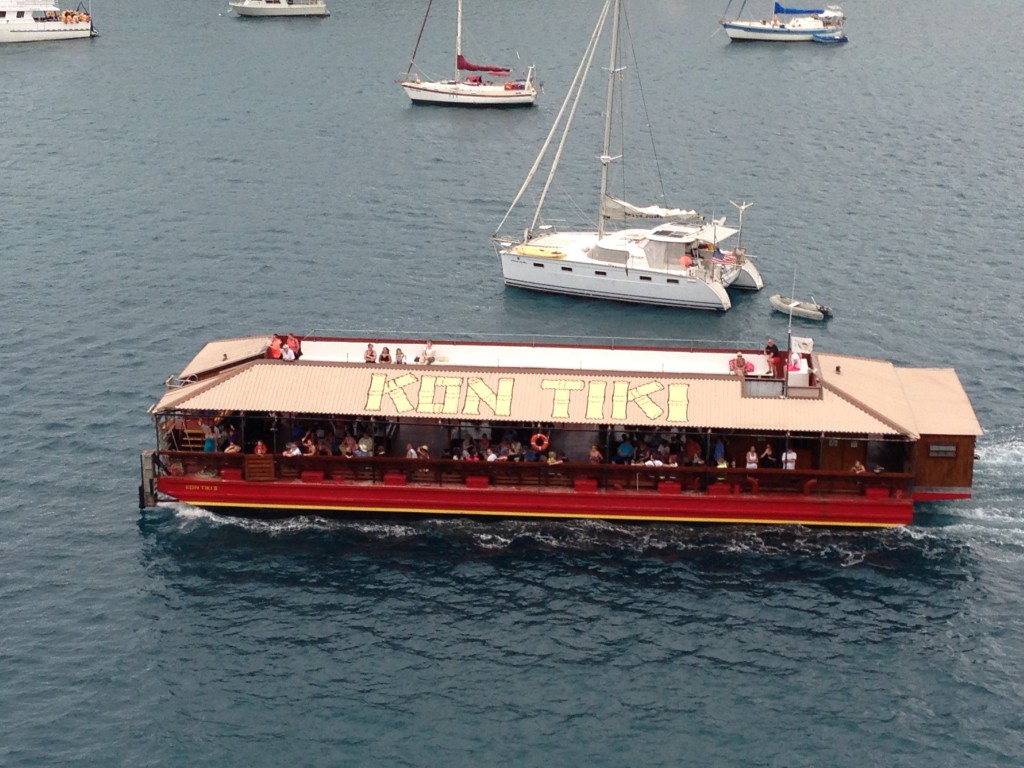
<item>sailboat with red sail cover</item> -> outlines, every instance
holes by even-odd
[[[462,53],[463,0],[458,0],[457,7],[456,40],[456,70],[454,79],[431,80],[423,78],[416,69],[416,57],[433,1],[429,0],[427,9],[407,72],[400,83],[414,103],[478,107],[531,106],[536,103],[537,91],[534,65],[530,65],[521,78],[513,78],[511,68],[504,66],[480,65],[469,62]]]

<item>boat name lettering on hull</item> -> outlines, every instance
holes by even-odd
[[[389,404],[401,415],[465,417],[516,417],[516,394],[524,402],[535,403],[538,395],[536,380],[500,376],[489,382],[478,376],[469,376],[404,373],[391,378],[385,373],[374,373],[371,377],[365,400],[365,411],[378,413],[390,411]],[[548,408],[551,420],[563,420],[577,417],[587,422],[627,421],[641,423],[645,420],[685,425],[688,417],[688,384],[679,382],[664,383],[655,379],[638,382],[629,380],[561,377],[546,377],[539,380],[539,390],[550,392]]]

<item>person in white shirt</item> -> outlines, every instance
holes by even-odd
[[[418,359],[419,363],[425,365],[434,364],[436,357],[436,352],[431,341],[428,340]]]
[[[797,455],[795,451],[792,447],[788,447],[782,456],[783,464],[783,468],[787,470],[796,470]]]

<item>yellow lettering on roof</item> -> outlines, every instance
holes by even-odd
[[[416,382],[417,378],[411,374],[405,374],[388,381],[386,374],[372,374],[371,383],[367,393],[366,410],[378,412],[382,410],[383,395],[389,396],[394,404],[396,409],[400,413],[405,413],[415,410],[404,389],[408,385]]]
[[[418,397],[417,412],[421,414],[441,414],[454,416],[458,414],[463,378],[450,376],[444,377],[429,375],[421,376]],[[438,388],[444,390],[440,403],[435,398]]]
[[[473,377],[468,380],[468,389],[463,410],[464,415],[480,415],[480,403],[482,402],[488,406],[495,416],[509,416],[511,412],[514,379],[508,378],[499,378],[497,384],[497,392],[493,391],[481,378]]]
[[[684,383],[670,383],[668,386],[668,411],[667,422],[684,423],[688,421],[688,391],[689,385]]]
[[[390,379],[383,373],[371,373],[365,401],[365,412],[378,413],[386,410],[385,398],[389,398],[398,414],[461,416],[480,418],[489,412],[497,417],[531,420],[575,420],[600,423],[613,422],[637,423],[660,421],[673,424],[685,424],[688,420],[688,383],[665,384],[657,379],[638,383],[628,380],[607,381],[595,378],[544,378],[539,381],[540,389],[551,392],[550,414],[524,411],[537,394],[523,391],[524,381],[514,376],[498,377],[489,381],[480,376],[445,376],[405,373]],[[520,413],[516,412],[514,396],[520,394]],[[573,393],[585,391],[585,395],[575,397]]]
[[[586,383],[581,380],[559,379],[544,379],[541,384],[542,389],[554,391],[551,414],[552,418],[569,418],[569,412],[570,396],[573,391],[580,391],[584,389]]]
[[[607,386],[607,382],[601,381],[591,381],[588,391],[586,418],[587,420],[602,421],[604,418],[604,408]]]
[[[644,384],[631,388],[628,381],[615,381],[613,385],[612,408],[611,418],[615,421],[627,421],[627,407],[630,402],[635,403],[649,420],[654,420],[660,417],[664,411],[649,396],[654,393],[662,391],[664,387],[659,381],[650,381]]]

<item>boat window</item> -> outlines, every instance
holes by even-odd
[[[16,15],[16,18],[23,18],[25,14],[24,15],[24,11],[18,11]]]
[[[561,269],[561,271],[566,272],[571,272],[573,271],[572,268],[564,266],[562,266]]]
[[[679,280],[675,278],[668,278],[666,283],[673,284],[679,284]]]
[[[604,271],[595,271],[595,275],[598,276],[605,276],[608,274]]]
[[[6,16],[6,11],[0,11],[0,18],[5,18]]]
[[[536,267],[544,268],[546,266],[542,263],[533,262],[533,266]]]
[[[957,446],[953,444],[938,443],[929,445],[929,457],[944,458],[956,458],[957,452]]]
[[[640,279],[642,281],[650,281],[653,279],[649,276],[640,276],[639,280]]]
[[[589,256],[594,260],[608,262],[616,264],[626,264],[629,257],[628,251],[604,247],[599,245],[594,247]]]

